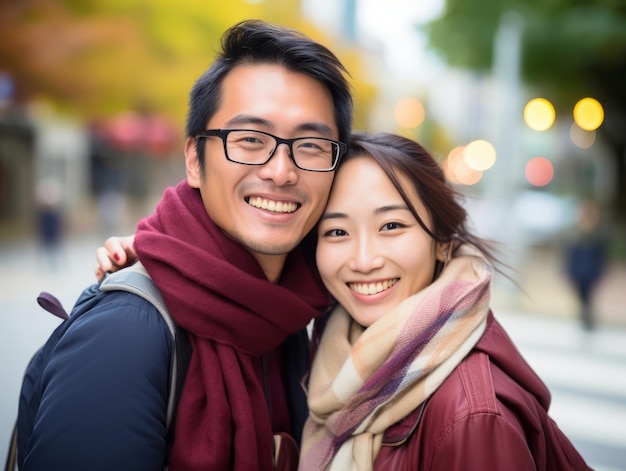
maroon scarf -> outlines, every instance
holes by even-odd
[[[261,470],[272,469],[272,432],[264,389],[255,371],[255,358],[270,352],[280,345],[288,335],[301,329],[326,306],[327,296],[316,274],[307,263],[301,250],[297,248],[289,255],[279,284],[271,284],[252,255],[240,245],[227,237],[208,217],[198,190],[190,188],[185,181],[166,191],[154,214],[139,222],[134,244],[139,258],[158,287],[175,321],[188,332],[193,351],[185,384],[178,407],[175,438],[169,470],[205,470],[210,469]]]

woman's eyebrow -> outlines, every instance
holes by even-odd
[[[374,214],[380,214],[391,211],[400,210],[406,211],[410,211],[407,205],[401,204],[396,205],[388,205],[380,207],[373,210]],[[325,212],[320,219],[320,221],[330,219],[346,219],[350,216],[346,213],[338,212]]]
[[[403,204],[398,204],[396,205],[388,205],[377,208],[374,211],[375,214],[380,214],[386,212],[397,210],[401,210],[410,211],[409,207],[407,205]]]
[[[344,219],[348,218],[348,214],[344,213],[336,212],[325,212],[320,219],[320,221],[326,220],[329,219]]]

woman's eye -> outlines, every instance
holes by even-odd
[[[390,222],[385,224],[381,227],[381,231],[386,231],[403,228],[407,226],[398,222]]]
[[[347,232],[341,229],[330,229],[322,234],[326,237],[337,237],[346,236]]]

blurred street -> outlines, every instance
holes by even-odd
[[[591,333],[584,332],[574,320],[501,311],[495,313],[528,362],[548,386],[552,395],[551,416],[595,470],[626,470],[626,330],[622,327],[601,327]]]
[[[623,322],[609,322],[610,310],[605,308],[600,326],[594,332],[585,332],[580,327],[575,314],[575,302],[568,298],[567,290],[561,285],[549,287],[551,303],[558,302],[570,312],[559,315],[549,315],[551,304],[542,303],[537,287],[543,282],[533,275],[534,284],[528,288],[534,304],[511,302],[509,294],[494,293],[494,311],[528,361],[551,389],[553,399],[550,414],[595,470],[603,471],[626,470],[626,327]],[[9,244],[5,242],[0,246],[0,365],[0,459],[4,462],[10,431],[15,418],[20,383],[24,369],[31,356],[61,320],[42,310],[35,301],[40,291],[47,291],[57,296],[68,311],[82,289],[94,281],[95,250],[104,240],[99,234],[73,235],[64,241],[56,269],[52,270],[33,241],[27,240]],[[549,278],[550,269],[544,254],[541,267],[535,270]],[[618,281],[608,280],[608,285],[617,287]],[[528,311],[528,306],[536,306],[536,312]]]
[[[337,125],[351,113],[351,129],[400,134],[417,141],[435,158],[467,208],[469,231],[492,242],[506,274],[494,274],[490,305],[522,353],[553,393],[550,414],[596,471],[626,471],[626,134],[626,95],[621,77],[626,76],[626,1],[565,0],[554,2],[487,0],[468,2],[445,0],[383,2],[376,0],[251,0],[240,2],[152,2],[147,10],[146,2],[60,2],[42,0],[35,2],[4,2],[0,12],[0,419],[0,461],[5,459],[10,431],[16,417],[19,390],[27,363],[61,321],[36,304],[41,291],[52,293],[69,312],[83,289],[94,283],[95,251],[109,236],[131,234],[138,220],[151,213],[165,188],[185,179],[189,146],[204,113],[192,97],[213,99],[190,89],[220,49],[220,35],[237,22],[254,18],[296,29],[329,48],[344,65],[353,100],[353,112],[341,106],[336,84],[330,87]],[[269,120],[267,132],[287,132],[288,124]],[[266,120],[269,111],[261,105],[245,112]]]

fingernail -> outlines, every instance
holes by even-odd
[[[118,253],[114,253],[113,255],[113,259],[114,258],[116,262],[119,261],[120,257]]]

